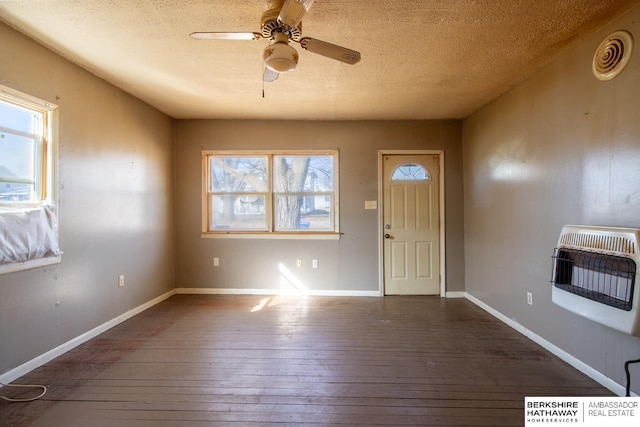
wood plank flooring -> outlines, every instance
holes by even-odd
[[[429,297],[398,297],[370,298],[227,296],[176,295],[21,378],[16,383],[48,385],[48,393],[40,400],[29,403],[0,402],[0,426],[72,427],[259,426],[343,425],[504,426],[524,426],[524,396],[577,396],[612,395],[609,391],[466,300]],[[2,388],[0,394],[16,397],[19,393]]]

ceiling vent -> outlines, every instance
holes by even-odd
[[[622,72],[628,63],[632,53],[633,47],[633,37],[628,31],[616,31],[604,39],[597,48],[593,60],[592,69],[596,78],[602,81],[607,81],[613,79]]]

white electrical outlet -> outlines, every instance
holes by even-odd
[[[297,268],[301,268],[302,266],[302,259],[298,259],[297,258],[296,263]]]
[[[316,259],[312,259],[312,268],[316,269],[317,267],[318,269],[318,260]]]
[[[219,265],[219,259],[218,257],[214,257],[213,259],[213,263],[214,267],[220,266]]]
[[[529,305],[533,305],[533,297],[531,292],[527,292],[527,302]]]
[[[118,287],[123,287],[124,285],[124,275],[119,275],[118,278]]]

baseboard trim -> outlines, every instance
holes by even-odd
[[[462,291],[447,291],[445,295],[446,298],[465,298],[466,294],[466,292]]]
[[[176,294],[196,294],[219,295],[263,295],[267,296],[282,295],[298,295],[321,296],[356,297],[381,297],[380,291],[335,290],[310,290],[303,292],[282,291],[274,289],[247,289],[225,288],[176,288]]]
[[[619,396],[624,396],[626,392],[626,388],[565,351],[526,328],[512,319],[506,316],[477,298],[465,292],[465,298],[517,331],[544,348],[567,363]],[[637,394],[632,393],[635,397]]]
[[[0,383],[8,384],[37,368],[69,351],[115,326],[167,299],[175,294],[175,288],[149,301],[126,312],[109,321],[102,324],[88,331],[29,361],[1,375],[0,376]]]

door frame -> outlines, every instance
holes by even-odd
[[[384,187],[383,158],[386,155],[438,155],[439,165],[439,240],[440,262],[440,276],[439,280],[440,288],[440,297],[446,297],[446,282],[445,221],[445,150],[378,150],[378,248],[379,292],[380,296],[384,296],[384,253],[383,249],[384,243],[383,239],[384,229],[383,219],[384,209],[384,196],[383,191]]]

